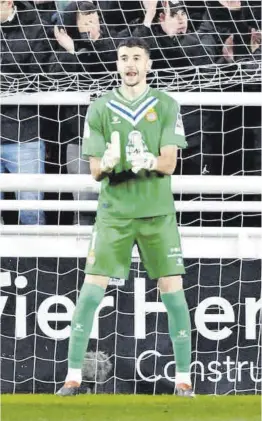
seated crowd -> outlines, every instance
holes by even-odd
[[[72,1],[64,0],[54,1],[44,0],[26,1],[0,0],[1,44],[1,72],[2,90],[15,81],[19,85],[25,75],[48,74],[58,80],[66,74],[81,74],[86,91],[94,81],[101,81],[105,76],[115,72],[116,48],[121,39],[132,36],[145,38],[150,47],[154,73],[165,80],[166,75],[184,73],[200,66],[210,70],[216,66],[227,66],[231,73],[241,63],[245,63],[245,71],[249,72],[259,67],[261,58],[261,11],[255,1],[160,1],[156,0],[140,1]],[[90,172],[88,162],[81,159],[81,139],[83,134],[85,117],[88,106],[73,106],[1,105],[0,173],[30,173],[59,172],[73,174],[85,174]],[[261,174],[261,110],[257,107],[202,107],[186,105],[181,107],[188,145],[187,149],[181,153],[176,174]],[[46,214],[42,211],[21,211],[20,224],[46,224]],[[86,224],[90,222],[88,213],[74,214],[73,224]],[[43,199],[43,193],[20,192],[18,199]],[[94,194],[82,192],[74,195],[74,199],[89,200],[94,198]],[[261,86],[247,84],[244,90],[261,90]],[[243,85],[238,84],[232,90],[243,90]],[[200,89],[196,84],[194,91]]]

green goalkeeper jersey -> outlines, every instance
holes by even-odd
[[[135,153],[150,152],[156,156],[160,155],[161,147],[168,145],[175,145],[179,148],[187,147],[179,106],[176,101],[166,94],[148,86],[146,91],[140,97],[133,101],[126,100],[121,94],[119,89],[115,89],[92,103],[89,108],[86,119],[83,142],[83,155],[86,159],[90,156],[102,158],[106,148],[106,143],[110,142],[111,132],[118,131],[120,135],[121,153],[121,158],[119,163],[115,168],[113,172],[103,179],[99,198],[98,215],[105,217],[134,218],[143,218],[169,214],[175,212],[171,184],[171,176],[161,174],[155,171],[140,170],[136,175],[131,170],[130,157]]]

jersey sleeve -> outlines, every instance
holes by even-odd
[[[186,143],[184,128],[181,114],[180,113],[180,108],[176,101],[169,102],[168,100],[168,105],[165,111],[165,114],[163,120],[163,126],[160,147],[171,145],[177,146],[177,147],[182,149],[187,147],[187,141]]]
[[[98,109],[97,104],[93,103],[88,109],[85,121],[84,132],[83,136],[82,149],[82,154],[83,158],[87,158],[88,156],[92,156],[101,158],[106,150],[106,142],[103,134],[102,121],[101,116]]]

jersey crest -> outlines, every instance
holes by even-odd
[[[157,120],[157,114],[154,108],[150,108],[152,109],[149,109],[145,117],[148,122],[153,122]]]

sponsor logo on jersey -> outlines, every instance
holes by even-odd
[[[178,247],[171,247],[170,249],[170,253],[174,253],[181,254],[181,249]]]
[[[140,154],[142,154],[149,151],[143,139],[143,136],[141,132],[137,130],[136,130],[129,132],[128,139],[128,143],[126,146],[126,161],[128,162],[132,161],[132,159],[133,155]]]
[[[153,107],[152,109],[150,109],[147,113],[145,117],[148,122],[153,122],[157,120],[157,114],[155,110],[154,109]]]
[[[113,116],[112,119],[111,124],[120,124],[121,122],[121,121],[118,116]]]
[[[168,258],[172,258],[173,257],[177,258],[177,264],[179,265],[183,262],[181,249],[178,247],[171,247],[167,256]]]

